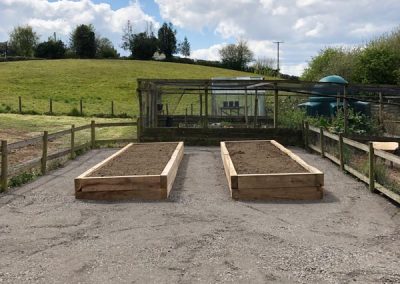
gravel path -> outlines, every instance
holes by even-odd
[[[96,150],[78,158],[67,166],[14,191],[0,197],[0,282],[13,283],[211,283],[221,282],[255,283],[400,283],[400,209],[382,197],[369,193],[365,185],[340,172],[332,163],[298,149],[293,150],[309,163],[325,172],[325,198],[318,202],[235,202],[230,199],[218,148],[185,147],[185,155],[170,200],[166,202],[119,202],[113,203],[76,201],[73,195],[73,178],[113,153],[116,150]]]

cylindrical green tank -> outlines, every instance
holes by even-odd
[[[317,96],[311,96],[308,101],[299,105],[300,108],[305,108],[307,115],[314,116],[331,116],[335,115],[338,107],[341,108],[343,104],[342,100],[339,101],[339,107],[338,102],[335,97],[325,97],[322,95],[327,95],[334,96],[338,94],[338,91],[342,96],[343,92],[343,86],[349,83],[342,77],[337,75],[331,75],[323,78],[318,82],[327,83],[332,83],[330,84],[316,84],[313,89],[312,93],[319,95]],[[366,115],[370,115],[370,104],[365,102],[357,101],[351,100],[353,101],[349,101],[349,107],[353,109],[357,112],[362,113]]]

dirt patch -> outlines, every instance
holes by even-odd
[[[237,143],[231,142],[227,142],[226,145],[233,163],[238,174],[258,174],[281,173],[302,173],[307,172],[304,168],[294,161],[291,158],[269,142],[243,142]]]
[[[153,144],[138,144],[131,147],[122,154],[118,156],[109,162],[103,167],[89,175],[91,176],[115,176],[138,175],[160,175],[171,157],[178,144],[179,143],[155,143]]]

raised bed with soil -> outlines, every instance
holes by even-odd
[[[131,143],[116,153],[87,171],[75,179],[75,195],[77,199],[108,200],[138,199],[143,200],[158,200],[167,199],[172,188],[173,183],[175,179],[179,165],[183,157],[184,149],[183,142],[167,142],[165,143]]]
[[[256,140],[254,141],[243,141],[221,142],[221,154],[232,197],[237,200],[268,200],[281,199],[304,200],[312,200],[321,199],[323,195],[324,174],[317,169],[309,165],[296,155],[274,140]]]

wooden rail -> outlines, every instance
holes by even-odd
[[[11,113],[25,114],[34,113],[46,114],[49,115],[62,114],[62,112],[58,111],[54,104],[56,102],[58,106],[62,105],[60,101],[53,100],[53,98],[49,98],[48,103],[48,108],[39,110],[37,109],[27,107],[27,101],[31,103],[33,101],[22,97],[18,95],[18,109],[11,109]],[[65,106],[72,107],[72,111],[76,107],[79,116],[85,116],[85,112],[84,110],[89,108],[84,100],[80,99],[78,105],[72,105],[67,103],[63,105]],[[113,100],[106,102],[107,106],[110,102],[110,112],[106,111],[101,113],[98,113],[99,117],[104,117],[105,115],[113,117],[118,117],[116,110],[117,103]],[[122,112],[121,115],[125,115]]]
[[[311,126],[310,127],[306,122],[304,126],[304,135],[305,147],[319,153],[336,164],[339,165],[342,170],[349,173],[369,185],[369,189],[372,191],[376,191],[381,193],[390,199],[400,204],[400,195],[386,188],[382,185],[376,182],[375,175],[375,157],[378,157],[396,164],[400,166],[400,157],[390,153],[372,148],[372,142],[367,145],[339,135],[334,134],[322,129]],[[368,169],[369,177],[366,176],[350,166],[350,165],[345,164],[344,157],[344,144],[365,152],[369,155],[368,161],[369,167]],[[325,145],[327,143],[323,141],[328,138],[338,142],[338,146],[339,158],[336,158],[333,154],[327,153]],[[314,145],[309,142],[310,131],[318,135],[319,145]]]
[[[71,159],[75,158],[77,152],[83,150],[90,148],[94,148],[98,145],[135,142],[138,140],[134,139],[112,139],[104,140],[96,139],[96,128],[118,127],[131,126],[138,126],[137,122],[96,123],[93,120],[90,124],[77,127],[73,125],[68,129],[49,134],[46,130],[43,135],[25,140],[9,144],[5,140],[1,141],[0,153],[1,155],[0,192],[5,191],[8,187],[8,181],[10,177],[17,175],[25,171],[40,167],[41,174],[46,174],[48,166],[48,162],[57,159],[67,156]],[[11,168],[9,167],[8,158],[9,154],[13,151],[19,150],[31,145],[42,145],[41,156],[18,164]],[[70,147],[54,153],[48,153],[48,142],[68,135],[70,135]],[[90,128],[90,142],[79,145],[76,144],[75,134],[80,131],[86,130]]]

